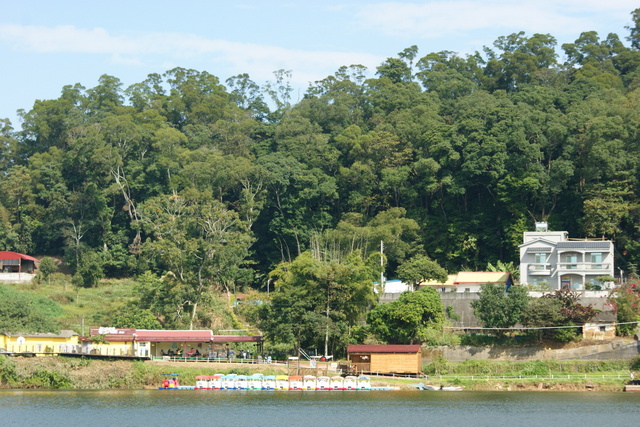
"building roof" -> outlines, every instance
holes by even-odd
[[[384,293],[401,293],[406,291],[413,290],[412,286],[399,280],[386,280],[384,283]]]
[[[446,282],[441,282],[434,280],[430,280],[424,281],[420,283],[420,286],[431,286],[435,287],[450,286],[455,286],[455,280],[457,276],[456,274],[449,274],[451,275],[447,275],[447,279]]]
[[[213,335],[213,342],[263,342],[263,336],[239,336],[217,335]]]
[[[558,249],[599,249],[608,250],[613,243],[609,241],[571,241],[569,242],[560,242],[556,245]]]
[[[78,334],[71,330],[61,330],[59,334],[51,333],[26,333],[28,334],[20,333],[4,333],[5,336],[10,337],[21,337],[44,338],[69,338],[73,336],[77,336]]]
[[[552,247],[534,247],[536,246],[527,248],[527,252],[532,253],[550,253],[554,250],[553,249]]]
[[[547,245],[555,247],[559,242],[550,240],[548,239],[541,238],[537,238],[535,239],[529,240],[518,246],[520,248],[532,245],[538,244],[543,245]]]
[[[31,256],[10,251],[0,251],[0,260],[10,260],[21,259],[30,261],[39,262],[39,260]]]
[[[101,328],[89,330],[91,335],[104,335],[105,341],[118,342],[144,341],[149,342],[190,342],[192,343],[201,342],[263,342],[263,336],[226,336],[220,335],[214,336],[212,330],[146,330],[127,328]]]
[[[352,345],[354,344],[348,346],[347,353],[416,353],[420,352],[420,345]]]
[[[456,284],[469,283],[506,283],[510,276],[510,272],[459,272],[455,281]]]
[[[129,328],[101,328],[89,330],[91,335],[104,335],[105,341],[115,341],[126,342],[135,341],[164,342],[210,342],[213,338],[213,333],[209,330],[145,330]]]

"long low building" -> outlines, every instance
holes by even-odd
[[[81,352],[85,354],[95,354],[107,356],[124,356],[158,358],[168,356],[187,356],[207,358],[227,358],[235,352],[233,346],[243,343],[256,345],[255,354],[262,354],[263,336],[214,335],[211,330],[147,330],[128,328],[97,328],[90,330],[90,336],[81,338],[82,346]]]

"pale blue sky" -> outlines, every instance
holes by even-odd
[[[88,88],[95,86],[100,75],[109,74],[120,79],[124,87],[144,80],[149,73],[161,73],[176,66],[206,71],[219,77],[222,82],[232,75],[247,73],[260,84],[273,78],[273,70],[284,69],[293,71],[293,83],[299,89],[293,100],[301,96],[308,84],[332,74],[342,65],[360,64],[368,66],[370,77],[381,62],[415,43],[419,48],[419,57],[443,50],[450,50],[464,55],[491,45],[500,36],[524,30],[529,36],[535,33],[549,33],[561,43],[572,42],[584,31],[597,31],[602,39],[613,31],[626,43],[627,26],[631,24],[631,11],[640,6],[636,0],[482,0],[398,1],[336,0],[274,1],[242,0],[238,1],[162,0],[110,0],[101,3],[83,0],[0,0],[0,118],[9,118],[18,129],[17,109],[29,110],[35,100],[58,98],[63,85],[79,83]]]

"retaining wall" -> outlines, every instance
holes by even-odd
[[[433,349],[423,349],[423,363],[429,363],[433,358],[441,356],[451,362],[460,362],[473,359],[514,361],[547,360],[609,360],[634,359],[640,355],[640,342],[634,341],[615,340],[610,342],[579,347],[562,349],[553,349],[541,347],[473,347],[469,346],[449,347],[444,347]]]

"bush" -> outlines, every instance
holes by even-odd
[[[546,363],[538,360],[538,361],[527,362],[521,371],[521,375],[526,376],[542,376],[550,374],[550,370]]]
[[[15,362],[6,357],[7,356],[0,355],[0,384],[6,384],[10,385],[14,383],[18,380],[18,375]]]
[[[427,375],[445,375],[449,373],[449,365],[447,360],[442,355],[438,355],[429,363],[423,366],[423,372]]]
[[[442,346],[457,346],[462,342],[459,334],[446,333],[430,328],[424,331],[424,333],[420,337],[424,344],[432,348]]]
[[[61,389],[70,388],[73,386],[73,382],[70,378],[63,374],[58,372],[42,369],[37,371],[25,380],[25,384],[40,388]]]

